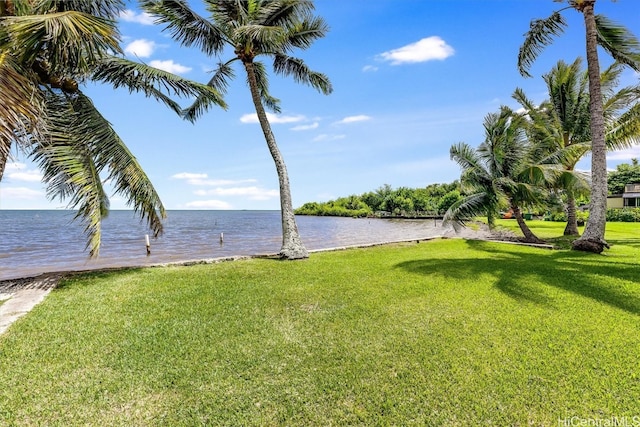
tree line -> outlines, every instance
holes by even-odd
[[[296,209],[295,213],[299,215],[365,217],[374,216],[400,216],[404,217],[437,216],[442,215],[456,202],[462,198],[460,191],[460,183],[456,181],[452,183],[431,184],[423,188],[414,188],[402,187],[394,189],[387,183],[375,190],[358,195],[352,195],[325,202],[309,202]]]

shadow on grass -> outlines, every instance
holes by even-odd
[[[477,240],[468,240],[467,244],[472,250],[492,253],[492,258],[434,259],[413,260],[398,264],[397,267],[413,273],[429,275],[440,275],[456,280],[467,281],[477,277],[491,275],[497,278],[496,287],[507,295],[517,300],[523,300],[543,305],[551,305],[553,301],[532,279],[549,286],[555,287],[626,311],[636,315],[640,315],[640,292],[629,293],[616,286],[608,278],[623,280],[638,283],[638,264],[623,263],[607,261],[605,257],[574,251],[534,251],[522,253],[507,245],[503,245]]]

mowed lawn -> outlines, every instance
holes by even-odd
[[[308,425],[556,426],[563,422],[621,420],[640,422],[640,224],[609,224],[607,237],[614,246],[603,255],[533,248],[501,243],[452,239],[312,254],[309,260],[291,262],[257,259],[207,265],[86,274],[65,280],[47,299],[0,337],[0,425],[195,426]],[[547,238],[560,236],[563,224],[532,222],[535,231]]]

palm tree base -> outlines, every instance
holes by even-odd
[[[295,247],[286,247],[288,248],[283,247],[278,255],[281,259],[292,260],[296,260],[309,258],[309,254],[304,246],[300,245]]]
[[[595,253],[599,254],[603,252],[604,248],[610,249],[610,247],[607,242],[602,239],[586,238],[581,238],[576,240],[572,244],[572,249],[587,252]]]

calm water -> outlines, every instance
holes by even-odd
[[[0,280],[31,276],[47,272],[91,269],[109,267],[147,265],[160,263],[214,258],[239,255],[271,254],[279,252],[281,241],[280,211],[169,211],[164,234],[156,240],[151,239],[151,256],[146,256],[145,235],[149,233],[131,211],[112,211],[103,224],[102,244],[99,259],[90,260],[85,249],[86,243],[81,223],[73,220],[74,212],[59,210],[0,210]],[[443,231],[430,220],[392,220],[297,216],[298,226],[305,246],[310,250],[400,240],[420,239],[439,234]],[[220,233],[224,233],[224,242],[220,244]]]

